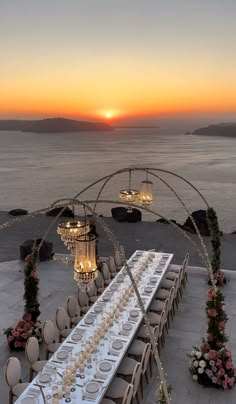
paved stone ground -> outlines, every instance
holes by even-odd
[[[177,313],[171,325],[164,348],[161,352],[161,358],[168,381],[172,386],[172,404],[179,404],[230,404],[236,404],[235,390],[225,392],[211,389],[206,389],[193,382],[188,370],[188,360],[187,355],[192,349],[192,345],[198,345],[202,337],[206,335],[206,327],[205,306],[207,287],[205,271],[199,268],[188,268],[189,280]],[[65,304],[67,296],[71,294],[76,294],[77,288],[76,284],[73,280],[73,269],[63,263],[54,261],[39,264],[38,268],[40,279],[40,290],[41,316],[42,320],[50,319],[54,320],[57,307]],[[22,297],[23,293],[23,281],[22,264],[18,261],[8,261],[0,264],[1,281],[0,286],[0,305],[1,309],[0,320],[0,330],[16,323],[23,311]],[[226,308],[229,320],[227,326],[227,332],[229,336],[228,348],[232,350],[234,361],[236,361],[236,324],[235,320],[236,314],[236,274],[227,270],[227,276],[230,281],[223,289],[226,299]],[[25,362],[24,353],[12,353],[7,350],[5,337],[1,332],[0,341],[0,364],[2,371],[0,375],[0,404],[7,404],[8,389],[3,377],[3,368],[9,356],[17,356],[22,364],[23,381],[27,381],[28,373],[27,366]],[[151,382],[145,389],[145,404],[153,404],[157,402],[156,395],[158,384],[156,373]],[[42,347],[41,358],[43,358],[44,352]]]
[[[191,243],[170,225],[154,222],[122,223],[116,222],[112,217],[103,217],[104,221],[110,226],[120,243],[124,245],[127,256],[128,258],[136,249],[142,249],[146,250],[155,248],[158,251],[172,252],[174,254],[173,263],[178,264],[182,263],[186,250],[190,253],[190,266],[205,266],[198,254],[194,249]],[[32,218],[25,216],[22,222],[16,223],[10,227],[0,231],[0,262],[14,260],[19,258],[19,246],[26,240],[36,238],[41,238],[54,219],[43,215],[39,215]],[[236,235],[226,234],[221,238],[222,264],[222,268],[230,270],[235,270],[235,259]],[[105,256],[113,254],[113,247],[101,227],[97,226],[97,230],[99,234],[98,251],[99,255]],[[52,241],[54,246],[53,251],[59,253],[67,253],[67,250],[57,234],[56,229],[57,223],[55,223],[47,236],[47,240]],[[0,212],[0,224],[12,220],[13,217],[4,212]],[[211,250],[209,237],[204,237],[204,241],[209,251]],[[198,245],[199,243],[197,236],[187,233]],[[66,218],[60,218],[58,222],[66,221]]]

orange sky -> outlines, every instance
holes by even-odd
[[[135,16],[124,0],[120,0],[120,8],[104,0],[92,11],[79,0],[69,8],[64,4],[59,5],[57,18],[51,20],[55,8],[48,5],[48,13],[45,17],[44,7],[30,5],[25,0],[21,2],[29,7],[27,16],[20,5],[6,5],[0,17],[0,34],[10,32],[10,35],[0,35],[0,41],[2,59],[0,81],[0,117],[37,116],[65,116],[103,119],[109,112],[113,118],[179,113],[202,112],[221,112],[236,111],[236,55],[233,51],[236,34],[235,24],[231,24],[232,13],[236,10],[236,6],[230,1],[231,8],[225,8],[217,1],[214,9],[210,8],[211,1],[199,1],[205,8],[194,9],[194,1],[190,0],[187,8],[181,0],[177,9],[170,8],[157,0],[148,2],[149,8],[139,1],[136,4]],[[218,24],[224,17],[224,24]]]

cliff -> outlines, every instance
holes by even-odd
[[[111,126],[105,123],[99,122],[90,122],[74,120],[63,118],[46,118],[48,119],[36,120],[0,120],[0,130],[10,130],[26,132],[41,133],[49,133],[70,132],[93,131],[110,131],[114,129]]]
[[[215,136],[235,137],[236,137],[236,123],[228,124],[226,124],[222,123],[224,124],[213,125],[209,125],[209,126],[197,129],[193,132],[194,135],[198,135]]]

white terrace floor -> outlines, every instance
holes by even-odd
[[[206,280],[206,274],[204,269],[188,267],[189,280],[174,320],[171,325],[164,348],[161,352],[161,358],[168,381],[172,387],[172,404],[236,404],[236,390],[224,391],[204,388],[193,382],[188,370],[188,354],[192,349],[192,345],[196,346],[206,334],[205,304],[208,286]],[[50,319],[54,320],[57,307],[65,304],[66,297],[71,294],[76,294],[77,288],[76,284],[73,280],[73,269],[65,264],[53,261],[39,264],[41,317],[42,320]],[[1,309],[0,316],[0,329],[15,325],[23,311],[23,304],[22,300],[23,292],[23,264],[18,261],[8,261],[0,264],[0,305]],[[222,290],[225,296],[227,315],[228,313],[227,333],[229,337],[228,348],[232,350],[235,365],[236,362],[236,273],[229,271],[225,271],[229,282]],[[3,368],[8,357],[15,355],[7,350],[5,337],[1,332],[0,339],[0,366],[2,370],[0,376],[0,404],[8,404],[8,390],[3,377]],[[155,376],[145,390],[145,404],[153,404],[157,402],[157,394],[158,382]],[[23,364],[23,380],[27,380],[28,373],[23,352],[16,354]]]

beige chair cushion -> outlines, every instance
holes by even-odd
[[[158,313],[162,311],[165,305],[166,304],[162,301],[157,299],[158,300],[155,300],[151,303],[150,308],[150,310]]]
[[[29,385],[31,383],[19,383],[13,387],[12,391],[14,396],[19,397]]]
[[[98,293],[101,294],[103,293],[106,288],[105,287],[101,287],[99,288],[98,289]]]
[[[98,298],[98,296],[91,296],[89,299],[91,303],[95,303]]]
[[[160,324],[161,316],[158,314],[153,312],[149,312],[148,315],[149,321],[151,326],[152,325],[158,325]]]
[[[102,400],[101,404],[116,404],[114,401],[106,398]]]
[[[84,314],[88,312],[90,309],[90,307],[88,306],[83,306],[85,307],[81,307],[82,314],[83,312]]]
[[[33,371],[37,373],[41,371],[43,368],[48,362],[49,361],[43,360],[39,360],[41,361],[36,361],[32,366]]]
[[[140,328],[139,328],[137,336],[144,339],[148,339],[148,340],[150,339],[149,334],[147,330],[147,326],[143,324],[143,326],[142,324]],[[152,326],[151,328],[154,333],[154,329]]]
[[[59,349],[61,345],[61,343],[53,343],[48,346],[48,351],[54,353],[58,350],[56,349]]]
[[[142,356],[144,350],[146,345],[143,341],[139,340],[136,339],[132,344],[129,349],[128,352],[128,354],[135,356]]]
[[[138,362],[134,359],[129,357],[125,357],[122,361],[122,362],[118,369],[117,373],[123,376],[123,375],[126,376],[133,375],[134,369]]]
[[[61,333],[61,334],[63,338],[67,338],[70,333],[71,333],[72,329],[64,329]]]
[[[171,273],[173,271],[174,272],[178,272],[176,273],[180,272],[181,268],[181,265],[171,265],[170,268]]]
[[[126,391],[128,384],[128,382],[127,382],[121,378],[115,376],[106,393],[106,395],[110,398],[115,398],[113,399],[123,398],[124,395]]]
[[[81,319],[81,317],[80,316],[76,316],[78,317],[74,317],[72,320],[72,324],[74,325],[77,325]]]
[[[174,281],[176,277],[177,279],[179,275],[177,272],[168,271],[170,272],[167,272],[166,277],[166,279]]]
[[[174,282],[170,280],[166,279],[165,279],[161,281],[161,288],[170,289],[174,286]]]
[[[156,297],[156,298],[162,300],[166,300],[169,296],[169,291],[168,291],[164,289],[161,289],[157,292]]]

